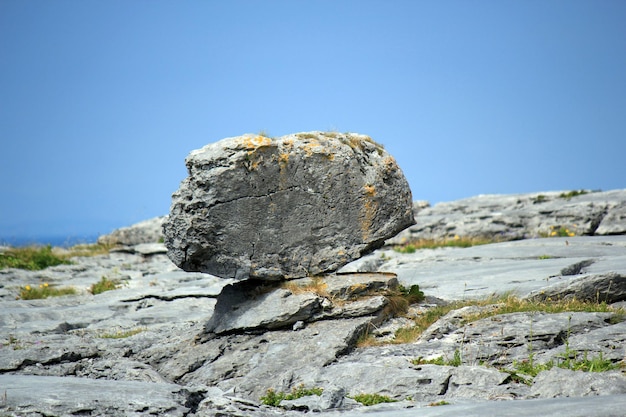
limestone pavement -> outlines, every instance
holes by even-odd
[[[73,259],[74,263],[38,271],[0,270],[0,415],[20,416],[103,415],[234,416],[294,416],[309,412],[331,416],[446,416],[523,415],[621,416],[626,405],[626,377],[622,369],[594,373],[556,367],[533,375],[511,372],[515,363],[560,361],[573,354],[620,363],[626,356],[626,323],[620,312],[510,313],[468,322],[464,319],[489,306],[455,309],[431,326],[413,343],[356,347],[357,339],[367,331],[384,340],[392,339],[396,328],[412,325],[411,316],[448,302],[508,293],[529,299],[588,298],[617,306],[624,305],[626,273],[626,235],[594,235],[527,239],[465,248],[443,248],[404,254],[386,246],[326,277],[255,286],[202,273],[183,272],[167,259],[162,244],[131,246],[96,257]],[[409,309],[409,317],[391,317],[388,293],[400,284],[407,288],[417,283],[427,298]],[[38,300],[16,300],[22,286],[44,284],[76,287],[78,295]],[[300,386],[324,388],[324,393],[281,403],[282,407],[263,406],[259,400],[270,389],[287,392]],[[86,290],[104,276],[120,280],[121,288],[93,296]],[[352,399],[358,394],[383,394],[396,402],[366,407]],[[429,362],[442,357],[443,365]]]

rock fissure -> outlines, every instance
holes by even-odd
[[[577,275],[582,273],[584,269],[590,266],[597,261],[593,259],[587,259],[589,260],[584,260],[571,265],[561,270],[560,273],[563,276],[570,276]]]
[[[586,234],[591,236],[595,235],[595,234],[603,220],[604,220],[608,213],[608,207],[605,207],[602,211],[598,213],[589,220],[589,226],[588,230]]]
[[[128,303],[139,302],[149,300],[156,300],[168,302],[185,299],[205,299],[203,298],[215,299],[219,297],[219,294],[191,294],[167,295],[163,295],[152,294],[134,298],[132,298],[121,300],[121,302]]]
[[[20,289],[41,279],[39,273],[10,271],[2,273],[0,324],[2,331],[0,363],[0,385],[10,387],[7,401],[0,401],[0,412],[39,415],[127,415],[131,414],[199,417],[209,415],[264,417],[270,415],[301,416],[303,412],[260,406],[260,398],[270,390],[287,393],[302,386],[324,388],[323,396],[310,396],[293,406],[309,412],[355,415],[365,414],[360,405],[346,396],[355,393],[383,394],[401,401],[380,406],[387,414],[402,415],[406,407],[419,407],[421,413],[441,412],[468,416],[475,407],[481,408],[475,415],[530,414],[548,417],[574,414],[597,417],[609,415],[626,395],[626,375],[618,369],[592,373],[561,368],[566,354],[573,362],[587,360],[608,366],[620,364],[626,356],[626,324],[617,308],[626,297],[625,237],[599,235],[620,229],[620,204],[611,202],[596,236],[570,236],[575,227],[564,223],[577,221],[577,234],[588,227],[590,204],[583,205],[583,221],[573,220],[577,196],[567,201],[549,194],[539,206],[555,209],[547,220],[523,207],[536,196],[508,198],[502,206],[523,211],[513,214],[488,203],[491,216],[514,217],[509,221],[493,223],[485,212],[477,220],[475,203],[465,203],[463,225],[446,213],[439,217],[461,235],[468,224],[505,233],[518,228],[506,225],[533,224],[536,229],[569,236],[499,243],[469,248],[450,248],[399,253],[387,247],[348,265],[336,277],[304,278],[281,286],[279,281],[247,280],[227,284],[217,276],[184,273],[162,256],[146,258],[138,247],[79,262],[90,267],[44,272],[55,284],[86,288],[103,275],[113,276],[116,268],[129,272],[126,286],[99,296],[84,296],[27,301],[15,299]],[[414,330],[415,322],[445,303],[511,291],[522,300],[553,302],[586,299],[609,310],[605,312],[529,312],[502,314],[466,323],[464,318],[496,309],[495,305],[455,309],[424,331],[419,339],[401,344],[399,336]],[[227,238],[253,242],[254,257],[264,266],[264,256],[288,253],[308,269],[316,268],[299,244],[270,245],[277,237],[272,228]],[[406,314],[394,318],[388,301],[375,288],[400,284],[407,289],[416,284],[428,296],[425,301],[410,305]],[[308,224],[306,239],[319,240],[323,230],[351,220],[324,216],[323,228]],[[560,364],[528,378],[516,367],[551,363]],[[296,234],[304,222],[285,217],[286,234]],[[358,198],[351,198],[352,218],[364,219]],[[301,213],[316,206],[300,201],[288,207]],[[339,252],[321,254],[319,264],[332,262]],[[594,202],[593,211],[601,207],[595,192],[580,199]],[[435,409],[424,406],[441,400],[453,404]],[[361,194],[378,192],[353,182]],[[571,273],[547,281],[544,277],[563,271]],[[340,250],[360,252],[361,248],[345,244]],[[79,317],[82,330],[67,327]],[[517,399],[503,406],[496,399]],[[377,160],[378,151],[368,156],[370,163]],[[41,398],[64,398],[62,402],[45,401]],[[515,230],[517,238],[531,229]],[[292,176],[304,175],[305,169],[298,169]],[[284,204],[275,195],[271,204]],[[350,223],[362,233],[362,224]],[[244,216],[253,205],[240,209]],[[189,244],[206,251],[197,241]]]
[[[214,208],[224,205],[230,205],[241,201],[250,200],[255,200],[272,199],[272,196],[279,195],[296,191],[301,191],[300,186],[292,186],[287,188],[268,191],[259,195],[245,195],[230,199],[216,201],[209,205],[201,202],[194,204],[188,204],[185,209],[192,213],[200,209],[207,210],[207,215]],[[314,194],[316,193],[312,190],[306,192],[310,194]]]
[[[89,359],[96,359],[102,356],[98,353],[94,353],[85,355],[75,352],[65,352],[58,357],[54,357],[41,360],[33,359],[25,359],[10,369],[0,369],[0,374],[4,374],[18,372],[33,366],[40,367],[46,367],[70,363],[75,363]]]
[[[450,383],[452,376],[450,373],[441,384],[441,389],[438,394],[439,396],[443,396],[447,394],[450,388]],[[429,380],[428,383],[430,384],[432,381]]]

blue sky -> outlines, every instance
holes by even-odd
[[[396,157],[411,186],[414,198],[435,203],[488,193],[516,193],[587,188],[609,190],[626,186],[626,1],[530,0],[459,1],[381,0],[198,1],[124,0],[0,0],[0,177],[3,183],[0,204],[0,241],[22,236],[75,236],[99,234],[168,212],[172,194],[186,175],[184,159],[190,151],[220,139],[263,130],[274,136],[310,130],[351,131],[370,135]]]

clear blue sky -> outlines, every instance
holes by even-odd
[[[223,138],[263,130],[274,136],[309,130],[351,131],[370,135],[396,157],[411,186],[414,198],[434,203],[487,193],[516,193],[554,190],[626,188],[626,0],[369,1],[365,0],[214,1],[108,0],[0,0],[0,240],[18,236],[71,236],[99,234],[168,212],[172,194],[186,175],[184,159],[190,151]]]

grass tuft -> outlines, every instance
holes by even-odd
[[[398,401],[393,399],[388,396],[377,394],[369,394],[364,393],[360,394],[357,394],[349,397],[362,404],[366,406],[370,406],[382,403],[390,403]]]
[[[63,256],[68,258],[72,257],[88,257],[95,256],[104,255],[108,254],[110,250],[114,247],[114,245],[99,243],[94,244],[81,244],[70,247],[67,251],[67,254]]]
[[[460,349],[455,349],[454,355],[452,359],[446,359],[442,356],[433,359],[427,360],[420,357],[411,361],[412,364],[417,365],[430,364],[444,366],[449,366],[458,367],[462,365],[462,357]]]
[[[25,300],[44,299],[50,297],[62,296],[67,295],[74,295],[78,292],[74,288],[70,287],[62,287],[58,288],[51,286],[47,283],[44,283],[37,286],[26,285],[20,289],[19,299]]]
[[[305,388],[304,383],[292,389],[291,393],[287,393],[280,391],[276,391],[272,389],[268,389],[265,396],[262,396],[260,399],[263,404],[271,406],[278,407],[281,401],[286,400],[292,400],[312,395],[322,395],[323,389],[321,388]]]
[[[444,400],[440,400],[442,401],[432,402],[427,405],[430,407],[438,406],[449,405],[450,405],[450,403]]]
[[[403,253],[413,253],[421,249],[433,249],[445,247],[456,247],[465,248],[473,246],[495,243],[500,241],[492,238],[473,238],[454,236],[453,238],[437,239],[423,239],[413,240],[403,244],[394,246],[393,248],[396,252]]]
[[[91,285],[90,290],[91,294],[95,295],[100,294],[107,291],[114,290],[120,288],[120,281],[115,279],[109,279],[105,276],[102,276],[100,281],[96,283]]]
[[[421,302],[425,299],[424,292],[420,290],[419,285],[411,285],[411,287],[407,288],[401,285],[398,288],[398,290],[407,300],[409,304],[413,304]]]
[[[290,291],[294,294],[313,293],[321,297],[330,298],[330,295],[327,290],[327,283],[320,277],[312,277],[310,281],[306,284],[299,284],[292,282],[285,282],[280,286]]]
[[[104,333],[98,336],[98,337],[108,339],[121,339],[130,337],[145,331],[148,330],[145,328],[136,328],[138,329],[133,329],[124,331],[120,330],[116,332]]]
[[[573,190],[566,193],[561,193],[558,198],[566,199],[568,200],[574,197],[582,195],[588,194],[588,191],[582,189],[580,190]]]

